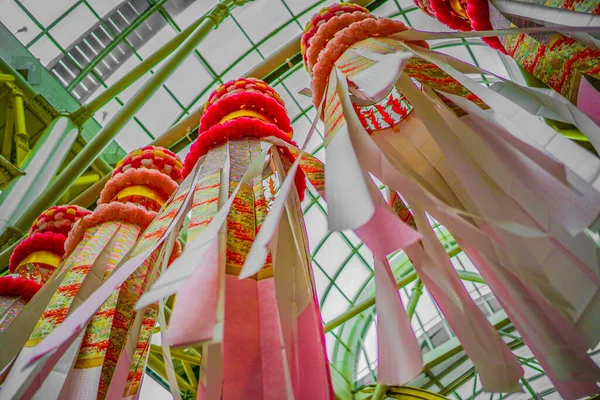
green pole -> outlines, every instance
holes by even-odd
[[[55,180],[31,205],[13,225],[14,230],[24,232],[28,229],[40,213],[55,203],[63,193],[93,162],[122,128],[146,102],[173,72],[198,45],[206,35],[220,23],[229,13],[229,8],[238,5],[243,5],[248,0],[225,0],[214,7],[204,18],[202,22],[175,52],[151,78],[113,118],[83,149],[59,175]],[[11,235],[7,242],[0,242],[0,249],[14,243],[15,237]]]
[[[2,149],[2,155],[6,160],[10,162],[11,160],[13,141],[14,117],[14,113],[12,103],[10,97],[6,102],[6,114],[4,134]]]
[[[481,276],[477,273],[472,272],[463,270],[457,270],[457,272],[461,280],[477,283],[483,284],[487,284],[486,283]]]
[[[407,305],[406,311],[410,322],[415,312],[418,302],[423,292],[423,283],[419,278],[412,290],[412,294]]]
[[[380,400],[385,398],[387,393],[388,385],[382,384],[377,384],[374,393],[372,397],[372,400]]]
[[[334,329],[338,326],[353,318],[355,316],[366,310],[376,303],[375,296],[371,296],[371,297],[362,302],[358,304],[347,312],[341,315],[328,323],[324,327],[324,331],[328,332]],[[402,288],[413,281],[417,279],[417,273],[413,270],[397,282],[398,288]]]
[[[29,138],[26,127],[25,109],[23,95],[21,91],[17,89],[13,89],[13,93],[14,121],[14,139],[16,146],[16,158],[17,166],[20,166],[26,158],[30,151],[29,146]]]

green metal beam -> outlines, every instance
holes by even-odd
[[[30,151],[29,144],[29,137],[27,133],[24,101],[23,97],[24,97],[23,93],[17,88],[13,88],[13,96],[12,96],[14,112],[14,138],[16,146],[16,165],[20,167],[23,163]]]
[[[0,71],[12,77],[7,83],[8,91],[11,93],[17,90],[23,93],[27,110],[31,112],[42,122],[47,125],[50,125],[54,119],[61,115],[48,100],[44,97],[48,92],[47,88],[43,91],[44,95],[38,93],[38,90],[44,90],[42,85],[37,88],[32,87],[30,83],[9,63],[4,58],[0,57]],[[99,172],[105,174],[113,170],[102,158],[97,158],[93,163],[92,168]],[[72,151],[77,154],[82,146],[80,142],[84,144],[86,143],[81,134],[73,144]],[[55,104],[56,98],[51,95],[52,104]],[[14,111],[13,110],[11,118],[14,126]],[[51,93],[55,93],[58,97],[58,92],[52,90]],[[12,137],[11,142],[15,141],[16,137]],[[81,124],[82,130],[87,129]],[[9,161],[9,157],[4,157]],[[65,89],[64,94],[68,93]],[[70,95],[72,101],[75,101]],[[56,82],[57,86],[60,83]],[[7,139],[5,134],[5,141]]]
[[[12,105],[12,98],[7,99],[6,110],[6,117],[2,150],[2,155],[7,161],[12,162],[11,158],[13,142],[14,126],[14,113]]]
[[[162,352],[157,354],[152,351],[150,351],[148,355],[148,366],[156,373],[166,382],[168,382],[168,379],[166,369],[162,355]],[[192,386],[184,379],[180,376],[176,374],[176,378],[180,391],[184,392],[188,391],[195,394],[196,392]]]
[[[372,296],[360,303],[343,314],[334,319],[325,325],[325,332],[328,332],[351,319],[355,316],[366,310],[376,304],[375,295]],[[462,271],[458,270],[456,271],[461,279],[468,281],[480,283],[485,283],[479,274],[467,271]],[[413,270],[397,282],[399,289],[409,284],[417,279],[417,273]],[[457,246],[448,251],[449,257],[452,257],[461,251],[460,247]]]
[[[21,233],[26,232],[38,215],[57,201],[60,197],[92,163],[109,143],[174,71],[206,36],[213,29],[229,14],[229,9],[237,5],[243,5],[248,0],[226,0],[219,3],[210,11],[205,16],[202,21],[192,33],[150,79],[95,137],[86,146],[59,175],[55,180],[31,205],[13,225],[13,230]],[[5,247],[13,243],[15,239],[14,235],[10,235],[7,240],[0,244],[0,248]]]
[[[324,331],[328,332],[334,329],[338,326],[346,322],[374,305],[376,301],[374,295],[366,300],[358,304],[343,314],[329,322],[330,323],[325,324]],[[401,288],[416,280],[417,278],[417,273],[413,270],[404,277],[397,282],[398,288]]]
[[[448,395],[456,390],[474,376],[476,376],[477,373],[474,366],[470,368],[457,378],[448,384],[440,393],[444,395]],[[518,339],[508,344],[509,348],[513,351],[525,345],[522,339]],[[443,375],[449,374],[453,368],[449,368],[443,371]],[[438,378],[442,377],[442,373],[438,374]],[[469,358],[465,355],[463,358],[465,360]],[[461,365],[458,361],[454,365]]]
[[[31,210],[36,200],[44,197],[47,193],[46,189],[69,153],[72,146],[78,135],[78,128],[67,116],[59,116],[47,127],[36,142],[30,154],[25,160],[21,167],[25,174],[12,180],[0,194],[0,250],[4,250],[0,257],[0,267],[6,266],[10,255],[5,250],[24,235],[35,218],[52,204],[44,204],[43,208],[36,209],[35,214],[27,225],[19,225],[18,221]]]

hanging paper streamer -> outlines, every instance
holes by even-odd
[[[600,43],[593,35],[584,32],[563,34],[552,32],[532,34],[525,33],[496,37],[483,37],[484,41],[493,48],[511,57],[527,71],[568,99],[597,123],[600,119],[600,111],[596,108],[589,108],[587,105],[597,103],[600,99],[600,92],[597,87],[587,87],[588,79],[600,79]],[[523,2],[515,0],[434,0],[426,2],[415,0],[416,5],[428,14],[453,29],[464,31],[486,31],[494,29],[503,29],[514,26],[519,28],[572,26],[596,28],[600,26],[600,5],[595,1],[574,1],[563,0],[550,2],[541,0]]]
[[[445,34],[411,31],[398,21],[369,17],[366,10],[337,4],[315,16],[302,39],[305,63],[312,78],[312,94],[315,107],[324,102],[322,117],[325,123],[327,164],[324,173],[330,228],[353,229],[380,258],[399,248],[405,250],[473,362],[487,391],[511,392],[519,389],[521,370],[517,360],[468,295],[432,232],[424,211],[446,226],[455,238],[478,250],[490,263],[485,272],[493,275],[488,284],[496,294],[506,293],[507,271],[519,284],[529,288],[550,320],[568,325],[568,339],[593,349],[600,339],[598,320],[592,317],[600,304],[599,295],[598,261],[593,244],[583,231],[596,225],[600,214],[600,194],[596,188],[600,166],[598,158],[548,128],[542,129],[535,113],[559,115],[576,120],[596,142],[598,130],[583,113],[562,100],[501,80],[501,89],[491,90],[471,80],[466,74],[474,73],[476,68],[428,49],[427,43],[417,40],[443,38]],[[532,347],[533,353],[550,361],[545,367],[564,399],[595,393],[598,373],[582,345],[558,358],[550,343]],[[381,198],[367,174],[372,174],[394,191],[399,193],[420,213],[416,226],[423,238],[417,242],[397,239],[403,235],[382,234],[413,220],[399,204],[400,198],[393,194],[391,204],[401,212],[397,221],[381,217]],[[377,119],[383,129],[373,130],[371,121],[355,111],[365,106],[385,105],[389,95],[399,94],[413,109],[405,118],[386,124],[386,117]],[[526,340],[552,337],[555,327],[543,320],[530,325]],[[355,211],[342,196],[352,188],[351,200],[360,199],[364,204]],[[569,384],[579,375],[579,386]]]
[[[30,366],[31,357],[41,343],[63,324],[68,325],[67,316],[71,314],[113,273],[144,231],[156,217],[156,213],[177,189],[183,166],[174,154],[165,149],[147,146],[128,155],[117,167],[101,194],[95,211],[78,220],[70,232],[64,246],[68,255],[61,269],[60,283],[24,347],[0,392],[0,398],[34,397],[39,398],[55,398],[102,399],[106,397],[116,370],[125,371],[124,375],[116,378],[127,377],[127,370],[143,370],[149,345],[146,324],[152,330],[156,316],[156,305],[149,306],[143,316],[143,322],[135,324],[136,319],[135,304],[146,286],[152,283],[156,274],[155,268],[156,252],[143,261],[130,277],[106,298],[105,302],[89,320],[80,323],[81,333],[57,354],[56,365],[47,365],[36,378],[36,372],[20,371]],[[136,395],[139,385],[139,374],[132,372],[121,395]],[[123,352],[128,350],[126,344],[132,341],[144,351],[122,357]],[[35,224],[44,227],[45,220]]]

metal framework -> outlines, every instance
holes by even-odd
[[[10,0],[8,11],[0,19],[34,56],[40,57],[45,66],[58,65],[72,75],[67,81],[51,68],[55,76],[76,99],[79,85],[99,86],[80,107],[70,110],[64,117],[81,128],[90,121],[103,127],[72,146],[78,154],[68,161],[45,191],[10,225],[14,235],[0,238],[0,262],[4,266],[11,247],[39,213],[56,202],[73,202],[86,206],[94,203],[110,167],[89,168],[102,156],[120,154],[149,143],[165,146],[183,154],[193,140],[204,101],[212,90],[225,81],[243,75],[262,78],[275,87],[284,98],[298,136],[307,130],[316,114],[311,102],[296,92],[309,84],[299,56],[299,40],[304,24],[319,8],[334,1],[316,0],[269,0],[269,10],[261,9],[260,3],[267,0],[224,0],[220,3],[201,1],[191,2],[186,12],[171,16],[172,0],[147,0],[144,9],[137,10],[129,0],[113,0],[110,7],[91,0],[74,0],[50,18],[44,14],[44,2],[28,5],[20,0]],[[376,385],[373,327],[375,302],[370,251],[350,232],[327,233],[325,223],[326,207],[317,194],[310,192],[303,206],[309,230],[312,258],[324,320],[328,350],[336,392],[340,399],[395,397],[399,389]],[[399,289],[424,352],[426,371],[411,384],[454,398],[506,398],[510,395],[483,393],[475,372],[453,334],[404,254],[400,252],[391,259]],[[436,231],[470,293],[520,357],[526,371],[523,387],[532,398],[552,393],[552,387],[478,274],[472,268],[444,227],[436,226]],[[32,92],[23,96],[13,91],[10,111],[4,121],[2,155],[10,160],[14,142],[18,150],[15,161],[19,166],[29,152],[24,146],[28,133],[28,121],[23,117],[25,108],[41,111],[39,94]],[[496,54],[478,40],[447,40],[432,44],[432,48],[456,56],[483,68],[508,75]],[[430,30],[446,30],[415,8],[411,0],[355,0],[378,14],[400,19],[409,25]],[[196,348],[172,351],[183,398],[195,397],[200,356]],[[101,30],[108,39],[94,42],[73,37],[67,40],[65,30],[84,23]],[[149,360],[149,375],[166,386],[166,374],[160,348],[153,346]],[[140,41],[140,31],[151,18],[162,18],[163,29],[148,42]],[[105,77],[99,67],[116,59],[124,45],[131,53],[131,59]],[[0,76],[0,82],[18,89],[31,88],[15,70]],[[111,16],[125,6],[133,8],[135,19],[120,15],[127,23],[125,27],[117,25]],[[318,156],[323,153],[322,129],[320,124],[308,150]],[[44,125],[49,126],[60,113],[44,104],[46,115]],[[7,60],[0,59],[0,70],[11,68]],[[579,140],[578,132],[564,130],[566,134]],[[81,38],[94,32],[78,28]],[[147,111],[161,110],[160,119]],[[86,56],[91,48],[95,54],[92,58]],[[226,39],[229,51],[221,48]],[[491,83],[481,76],[481,83]]]

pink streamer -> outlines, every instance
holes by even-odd
[[[376,260],[375,278],[377,287],[378,319],[378,378],[380,383],[393,384],[397,385],[405,383],[417,376],[422,371],[423,363],[419,347],[400,299],[395,279],[387,263],[387,255],[399,249],[404,249],[416,243],[421,239],[421,235],[398,218],[382,200],[378,194],[374,201],[375,211],[370,220],[354,231],[373,252]]]
[[[219,278],[219,258],[218,239],[215,239],[207,250],[204,259],[198,260],[199,264],[191,278],[187,280],[179,290],[176,299],[170,322],[170,328],[168,332],[168,339],[170,344],[175,347],[184,347],[212,340],[216,323],[218,298]]]
[[[421,235],[398,218],[390,209],[387,205],[383,204],[380,201],[375,203],[375,212],[369,221],[359,228],[354,231],[372,251],[377,258],[383,260],[391,253],[399,249],[404,249],[417,242],[421,239]]]
[[[468,154],[451,135],[445,135],[432,129],[431,133],[446,156],[448,163],[455,171],[464,188],[469,192],[471,198],[478,208],[482,216],[503,221],[515,221],[532,224],[532,218],[526,213],[522,213],[520,208],[512,198],[494,185],[490,185]],[[565,303],[561,292],[548,283],[548,274],[534,255],[533,250],[540,250],[548,248],[546,244],[516,236],[501,229],[494,228],[494,230],[489,229],[486,233],[495,234],[496,238],[491,237],[497,242],[509,249],[512,259],[516,260],[513,264],[513,272],[517,273],[530,285],[534,287],[549,300]],[[429,118],[443,118],[435,109],[435,114]],[[527,245],[537,246],[532,249]]]
[[[577,100],[577,107],[586,114],[600,127],[600,93],[590,82],[586,76],[582,76],[580,82]]]
[[[260,348],[262,367],[262,373],[263,399],[268,400],[277,400],[286,398],[285,370],[283,366],[284,359],[282,354],[283,346],[281,342],[281,329],[279,321],[279,314],[273,277],[257,281],[258,310],[259,316]],[[290,354],[290,349],[286,349],[288,354]]]
[[[130,358],[128,357],[126,348],[125,350],[124,348],[119,357],[109,388],[107,392],[106,399],[116,399],[120,398],[125,397],[125,390],[127,386],[127,380],[128,374],[131,364]]]
[[[406,250],[421,279],[442,311],[452,329],[457,336],[480,376],[486,391],[497,392],[515,392],[520,390],[519,378],[524,374],[517,359],[513,354],[470,296],[464,287],[441,245],[437,242],[432,245],[439,245],[444,258],[438,254],[433,262],[419,245],[415,245]],[[429,248],[429,252],[437,252]]]
[[[317,399],[330,400],[334,399],[334,395],[325,345],[323,327],[317,302],[313,301],[300,313],[298,320],[298,333],[299,337],[298,350],[299,385],[295,389],[296,399],[301,400],[308,400]]]
[[[225,321],[223,347],[223,399],[260,399],[264,398],[261,350],[259,307],[258,303],[257,282],[251,279],[239,280],[237,276],[227,275],[226,282]]]
[[[377,316],[378,360],[378,383],[393,385],[401,385],[413,379],[420,374],[423,368],[423,362],[419,345],[417,341],[402,303],[396,282],[386,258],[382,260],[375,258],[375,273]]]
[[[459,119],[466,123],[490,146],[500,140],[524,155],[556,180],[568,186],[565,166],[560,162],[552,158],[532,145],[515,136],[499,125],[479,116],[473,113]],[[483,128],[489,129],[492,133],[486,132]],[[507,159],[507,166],[513,168]],[[498,156],[500,154],[494,153]]]
[[[222,343],[214,343],[210,344],[205,344],[202,349],[203,355],[200,377],[198,385],[197,400],[222,400],[223,363]]]
[[[78,335],[82,328],[80,328],[80,331],[72,333],[69,337],[65,338],[65,341],[60,344],[56,351],[47,355],[47,361],[41,368],[38,373],[34,378],[25,391],[24,394],[19,397],[17,393],[17,398],[21,398],[28,399],[32,398],[41,387],[45,380],[52,370],[55,365],[61,358],[71,345],[78,345],[80,341],[75,342]]]
[[[502,128],[491,124],[486,120],[475,115],[460,118],[468,124],[489,147],[492,151],[514,175],[538,200],[561,225],[568,227],[573,227],[580,231],[598,218],[600,207],[600,194],[588,187],[585,193],[580,194],[558,180],[562,177],[557,165],[552,165],[551,159],[540,152],[535,153],[533,148],[523,142],[520,142]],[[483,128],[487,128],[490,132],[484,132]],[[540,166],[548,168],[543,170]],[[564,179],[564,166],[562,173]],[[516,152],[515,148],[521,152]]]
[[[60,353],[60,349],[67,349],[70,343],[69,340],[75,337],[82,331],[96,311],[101,307],[104,302],[127,278],[140,265],[151,255],[151,252],[146,252],[132,258],[117,270],[113,272],[97,290],[84,302],[69,315],[62,324],[57,327],[47,338],[34,349],[26,366],[47,354],[55,351]],[[51,357],[47,361],[49,362],[55,358]]]

